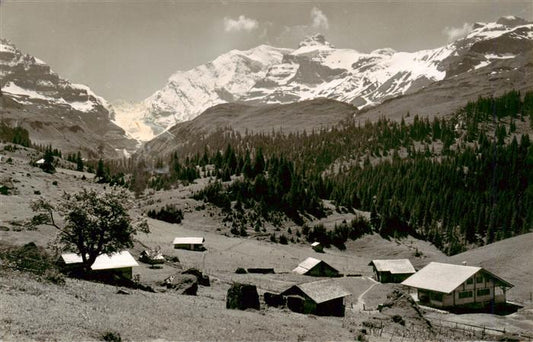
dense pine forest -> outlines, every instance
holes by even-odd
[[[322,217],[327,213],[320,199],[330,199],[341,210],[359,209],[371,212],[371,229],[385,236],[413,235],[430,241],[448,254],[455,254],[475,245],[481,245],[530,231],[533,224],[533,213],[528,209],[533,207],[533,150],[529,136],[533,114],[533,93],[522,94],[513,90],[498,98],[482,98],[470,103],[450,117],[430,119],[407,115],[400,123],[380,118],[377,122],[309,133],[241,135],[235,132],[219,132],[191,141],[174,153],[166,163],[161,160],[156,163],[159,169],[168,164],[168,173],[152,175],[146,183],[155,189],[169,188],[177,182],[190,182],[201,176],[211,176],[214,180],[194,197],[219,205],[234,225],[232,231],[236,234],[245,234],[245,226],[252,226],[257,232],[265,221],[278,225],[282,214],[301,226],[306,217]],[[342,234],[359,236],[359,232],[348,232]],[[360,230],[365,230],[364,225],[354,224]]]
[[[201,177],[210,177],[208,185],[193,196],[220,207],[234,235],[247,235],[247,229],[266,233],[265,223],[279,227],[287,220],[300,227],[295,233],[272,235],[271,239],[282,243],[319,240],[326,245],[332,244],[342,249],[347,238],[354,239],[372,230],[386,237],[412,235],[430,241],[448,254],[455,254],[467,249],[531,231],[533,224],[533,152],[529,134],[533,128],[533,92],[522,94],[512,91],[496,98],[480,98],[448,117],[430,119],[408,114],[399,122],[383,119],[363,124],[347,123],[343,128],[288,134],[281,133],[241,135],[237,132],[222,130],[209,135],[200,135],[178,147],[172,155],[154,161],[137,158],[114,161],[94,160],[84,161],[79,153],[68,154],[66,158],[80,171],[95,172],[97,182],[128,187],[140,196],[146,188],[171,189],[181,183],[190,183]],[[320,225],[311,227],[305,222],[326,216],[330,211],[322,200],[329,200],[339,212],[357,209],[370,212],[370,222],[358,218],[329,231]],[[0,126],[0,138],[5,142],[32,147],[27,130],[20,128],[11,128],[3,122]],[[34,146],[48,155],[61,157],[61,152],[50,147]],[[180,208],[166,209],[149,214],[169,217]]]

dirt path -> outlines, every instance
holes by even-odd
[[[361,311],[365,310],[365,305],[364,296],[375,286],[380,284],[380,283],[369,277],[363,276],[363,278],[369,280],[373,282],[373,284],[368,287],[364,292],[359,295],[356,302],[352,308],[356,311]]]

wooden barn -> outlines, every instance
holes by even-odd
[[[103,254],[97,257],[91,268],[92,271],[100,276],[112,278],[117,275],[119,278],[132,279],[132,267],[138,266],[138,264],[133,257],[128,251],[123,251],[118,253],[114,253],[109,255]],[[61,255],[60,262],[67,271],[75,271],[80,268],[82,261],[81,255],[73,253],[65,253]]]
[[[323,245],[319,242],[313,242],[311,245],[312,249],[316,252],[321,253],[323,253]]]
[[[416,272],[410,261],[407,259],[377,259],[371,261],[368,265],[373,267],[375,279],[382,283],[400,283],[407,278],[412,275]]]
[[[302,262],[292,271],[302,275],[306,275],[320,277],[336,277],[340,276],[339,271],[325,262],[315,258],[309,257]]]
[[[174,248],[177,249],[185,249],[195,251],[204,251],[205,249],[204,245],[205,239],[206,238],[200,237],[176,237],[173,242]]]
[[[410,287],[417,291],[419,303],[439,308],[469,308],[473,309],[492,308],[496,305],[506,303],[506,290],[514,286],[490,272],[480,267],[431,262],[426,266],[413,275],[401,283]]]
[[[306,314],[313,314],[323,316],[337,316],[342,317],[345,313],[345,299],[350,293],[330,280],[323,280],[314,282],[294,285],[280,294],[286,298],[287,306],[293,311]]]

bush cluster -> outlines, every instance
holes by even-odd
[[[339,225],[335,225],[334,230],[328,230],[321,224],[316,225],[311,228],[306,225],[303,226],[302,233],[308,242],[320,242],[325,247],[329,247],[332,245],[342,250],[346,248],[345,244],[348,239],[355,240],[365,234],[373,232],[369,222],[363,217],[358,216],[348,223],[344,222]]]
[[[20,247],[12,247],[0,251],[0,258],[4,267],[34,274],[45,280],[58,284],[64,284],[65,281],[63,276],[59,271],[54,260],[44,249],[36,246],[33,242],[31,242]]]
[[[173,204],[169,204],[164,207],[158,210],[152,209],[147,212],[148,217],[155,219],[164,221],[170,223],[180,223],[183,219],[184,215],[182,210],[178,208]]]

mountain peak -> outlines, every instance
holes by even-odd
[[[496,23],[502,25],[509,27],[513,27],[530,24],[531,23],[522,18],[510,15],[511,16],[505,16],[498,19]]]
[[[326,40],[323,34],[317,33],[316,34],[309,36],[307,36],[304,40],[300,42],[298,46],[299,48],[309,46],[325,46],[333,48],[335,47],[327,41]]]
[[[145,100],[146,114],[138,117],[159,132],[178,122],[193,119],[206,109],[217,104],[229,102],[248,102],[254,104],[280,104],[325,97],[347,102],[361,108],[373,106],[393,97],[416,92],[436,82],[460,75],[473,73],[477,79],[484,72],[491,75],[491,79],[499,79],[503,64],[514,70],[527,63],[533,40],[529,25],[520,25],[525,20],[515,17],[500,18],[500,25],[494,22],[466,25],[467,35],[444,46],[432,49],[409,52],[396,51],[389,48],[378,49],[366,54],[349,48],[337,49],[327,41],[323,34],[317,33],[303,39],[296,50],[263,45],[244,51],[233,50],[216,58],[213,62],[202,65],[185,72],[176,73],[167,85]]]

